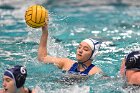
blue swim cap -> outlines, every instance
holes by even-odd
[[[16,87],[19,88],[23,86],[25,82],[27,76],[27,72],[26,68],[22,66],[17,65],[12,68],[8,69],[4,72],[4,75],[9,77],[15,80]]]
[[[125,63],[126,69],[131,69],[140,70],[140,51],[133,51],[127,55],[126,58],[126,62]]]
[[[81,42],[86,42],[90,47],[92,49],[92,53],[89,59],[93,60],[97,54],[98,54],[101,43],[98,41],[91,38],[87,39],[86,39]]]

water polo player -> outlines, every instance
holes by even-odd
[[[135,85],[140,85],[140,77],[139,79],[140,75],[140,51],[131,51],[133,52],[129,53],[123,61],[121,66],[120,73],[121,71],[121,75],[123,75],[126,80],[128,83],[128,84]]]
[[[30,90],[30,89],[24,87],[24,84],[27,76],[27,72],[26,68],[22,66],[17,65],[12,68],[8,69],[4,72],[3,81],[3,88],[4,89],[0,90],[0,93],[35,93],[34,90]]]
[[[77,62],[74,61],[68,58],[63,58],[53,57],[47,54],[47,45],[48,33],[48,29],[47,24],[43,27],[42,28],[42,35],[40,41],[38,52],[38,60],[43,62],[46,63],[52,63],[56,65],[61,69],[69,72],[73,74],[88,75],[94,75],[94,74],[102,72],[101,69],[94,65],[92,63],[93,60],[98,53],[99,47],[100,47],[100,43],[98,41],[91,39],[86,39],[82,41],[79,45],[77,49],[76,56]]]

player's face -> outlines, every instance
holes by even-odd
[[[91,55],[92,51],[92,50],[89,45],[85,42],[81,42],[78,47],[77,50],[76,57],[79,62],[83,62],[88,60]]]

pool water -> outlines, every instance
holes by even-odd
[[[111,4],[105,5],[96,5],[88,4],[85,2],[80,2],[80,0],[76,2],[63,2],[59,2],[52,0],[52,2],[46,3],[41,4],[49,10],[49,30],[48,51],[50,55],[62,57],[68,57],[75,60],[75,54],[77,46],[80,42],[82,40],[86,38],[93,38],[98,40],[102,43],[100,53],[97,57],[93,62],[93,63],[101,68],[105,74],[111,78],[102,78],[101,75],[95,75],[86,79],[81,80],[78,82],[72,82],[69,80],[62,80],[66,75],[59,69],[55,66],[51,64],[45,64],[38,62],[37,57],[37,53],[39,41],[41,33],[41,29],[35,29],[28,27],[25,23],[24,17],[24,13],[27,8],[27,5],[23,5],[22,7],[6,6],[0,6],[0,65],[0,69],[1,73],[0,74],[1,78],[5,69],[12,66],[18,64],[26,66],[28,71],[28,75],[25,86],[32,88],[36,87],[40,93],[86,93],[126,93],[130,90],[124,87],[124,81],[120,78],[119,73],[120,66],[121,62],[125,55],[133,50],[140,50],[140,31],[139,33],[140,27],[140,6],[118,5]],[[2,79],[0,78],[0,83],[2,83]]]

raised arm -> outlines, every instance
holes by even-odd
[[[47,46],[48,32],[48,25],[47,24],[43,27],[42,28],[42,33],[39,46],[38,51],[38,60],[43,62],[46,63],[52,63],[58,66],[59,68],[67,70],[70,68],[73,63],[73,61],[67,58],[61,58],[49,56],[47,53]]]
[[[45,62],[47,60],[43,59],[47,56],[47,46],[48,32],[48,25],[47,24],[43,27],[42,28],[42,34],[40,40],[40,42],[38,50],[38,60],[41,61]]]

